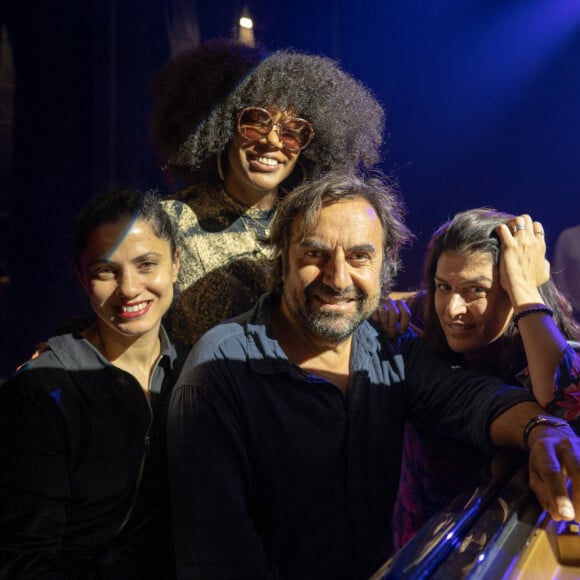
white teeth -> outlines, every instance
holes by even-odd
[[[130,306],[123,306],[121,307],[122,311],[128,313],[132,313],[140,311],[146,308],[148,303],[144,302],[139,304]]]
[[[349,299],[344,298],[340,299],[327,298],[321,297],[321,301],[327,304],[333,304],[337,305],[341,304],[345,304],[349,302]]]
[[[278,161],[275,159],[264,157],[258,157],[258,161],[263,164],[266,165],[270,166],[274,166],[278,164]]]

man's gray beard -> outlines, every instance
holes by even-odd
[[[314,312],[309,314],[304,321],[307,330],[314,334],[325,338],[334,343],[338,344],[349,338],[366,319],[361,310],[361,303],[358,302],[357,315],[351,319],[345,320],[343,316],[339,313],[334,313]],[[344,320],[344,323],[338,327],[332,324],[327,323],[335,320]]]
[[[359,288],[348,289],[343,292],[334,292],[319,281],[308,286],[304,291],[305,299],[302,308],[295,308],[295,304],[300,303],[287,298],[286,303],[290,313],[295,320],[301,324],[306,331],[316,336],[322,337],[335,344],[339,344],[349,338],[356,330],[377,308],[379,303],[379,296],[365,296]],[[344,296],[356,300],[356,311],[350,319],[339,312],[326,312],[318,310],[311,310],[310,306],[312,297],[318,289],[323,295],[325,287],[327,294],[337,297]],[[342,326],[338,327],[332,321],[343,321]],[[372,302],[376,302],[373,306]]]

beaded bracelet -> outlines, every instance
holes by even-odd
[[[536,313],[544,313],[553,318],[553,310],[545,306],[533,306],[535,307],[530,307],[523,310],[514,316],[513,321],[514,325],[518,328],[518,323],[521,318],[528,315]]]

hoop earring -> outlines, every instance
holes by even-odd
[[[297,184],[293,185],[289,188],[288,187],[280,186],[280,189],[285,195],[295,188],[302,185],[307,181],[308,177],[307,171],[304,165],[301,161],[297,161],[296,165],[299,166],[302,172],[302,178]],[[293,172],[290,177],[295,173]]]
[[[225,181],[225,178],[222,165],[221,152],[217,154],[217,171],[219,178],[222,182]]]

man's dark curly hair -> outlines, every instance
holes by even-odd
[[[385,297],[388,293],[400,266],[400,249],[412,240],[413,235],[404,223],[405,205],[395,185],[375,172],[368,176],[351,172],[329,172],[318,178],[307,182],[297,187],[280,201],[273,221],[270,240],[274,250],[274,259],[271,276],[271,290],[282,293],[290,248],[291,232],[295,220],[299,219],[301,232],[305,235],[317,225],[322,208],[338,203],[362,198],[373,207],[382,226],[383,258],[381,273],[381,291]]]
[[[168,125],[163,116],[179,118],[180,130],[164,128],[166,135],[175,130],[176,138],[170,147],[158,147],[173,166],[185,168],[194,173],[204,170],[209,162],[215,166],[215,157],[223,152],[234,137],[237,111],[249,106],[269,107],[288,111],[307,120],[313,125],[315,133],[314,141],[299,155],[308,177],[315,177],[331,169],[368,169],[380,161],[385,117],[383,109],[368,88],[341,69],[338,63],[326,57],[307,54],[292,50],[280,50],[266,57],[234,85],[227,95],[213,93],[211,85],[200,68],[194,70],[187,61],[193,57],[193,51],[176,59],[163,74],[165,89],[157,92],[157,98],[163,97],[164,104],[157,105],[154,115],[154,136],[159,142],[160,124]],[[183,138],[184,120],[186,116],[190,121],[187,138]],[[223,65],[214,65],[213,76],[223,70]],[[178,136],[184,139],[177,151],[175,146]],[[185,112],[170,111],[172,106]],[[190,83],[183,81],[188,76]],[[170,82],[174,78],[182,81]]]

